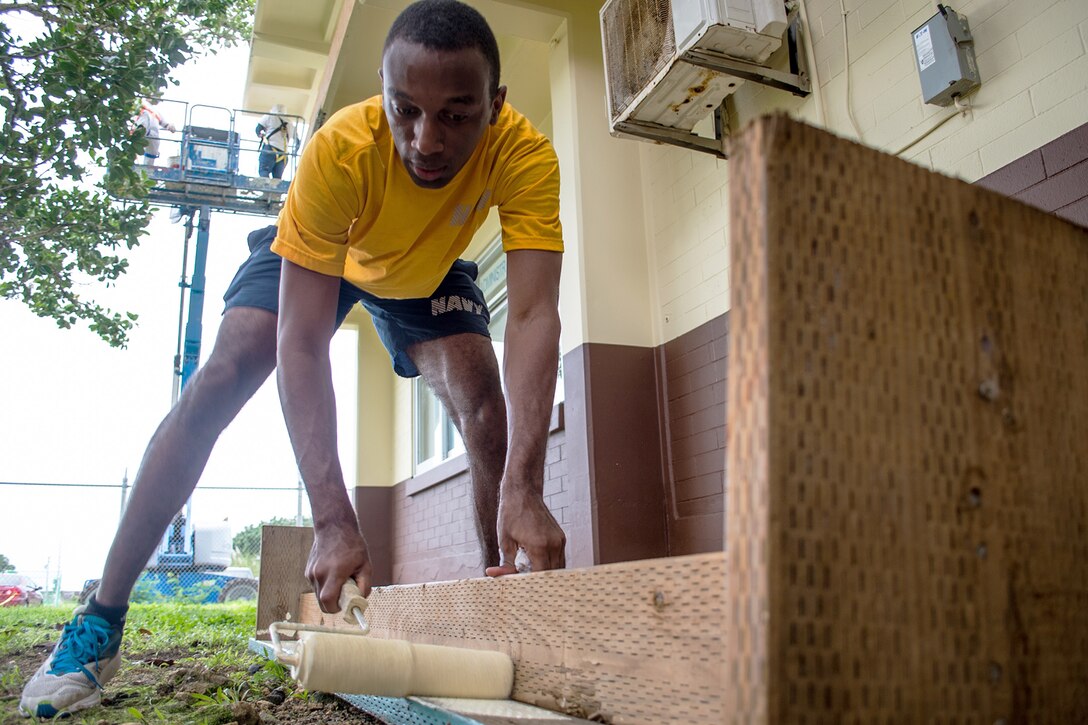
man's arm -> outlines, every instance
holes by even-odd
[[[307,489],[314,521],[315,539],[306,570],[322,609],[328,612],[337,611],[340,589],[347,578],[354,577],[364,597],[370,593],[371,566],[367,549],[346,491],[337,451],[335,404],[329,357],[329,343],[335,330],[335,315],[340,279],[308,270],[285,259],[282,263],[277,344],[277,378],[283,411],[299,470]]]
[[[500,493],[498,532],[503,566],[488,568],[487,575],[494,576],[516,572],[514,561],[518,548],[524,549],[535,571],[565,567],[565,535],[546,506],[543,497],[543,469],[557,373],[560,324],[558,309],[558,296],[562,253],[536,250],[517,250],[507,253],[508,317],[505,338],[504,372],[507,396],[509,447]]]

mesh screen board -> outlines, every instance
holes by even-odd
[[[260,569],[257,618],[255,635],[259,638],[267,638],[269,624],[287,619],[300,620],[300,594],[313,590],[305,575],[305,566],[314,541],[313,529],[308,527],[265,525],[261,527]]]
[[[429,706],[423,703],[407,699],[378,697],[346,694],[338,696],[348,703],[390,725],[480,725],[479,721],[458,715],[447,710]]]
[[[942,176],[781,117],[770,117],[749,126],[732,148],[730,166],[732,268],[728,400],[726,712],[731,723],[933,722],[956,723],[1088,723],[1088,234],[1084,230],[994,193]]]
[[[610,106],[613,118],[622,113],[643,89],[669,62],[676,50],[671,11],[672,0],[611,0],[602,11],[602,30]]]
[[[513,699],[577,717],[614,723],[684,724],[722,721],[722,625],[724,618],[724,555],[717,553],[506,577],[375,588],[366,614],[373,636],[476,649],[492,649],[507,652],[516,663]],[[311,594],[303,595],[302,621],[343,627],[337,615],[321,615]]]

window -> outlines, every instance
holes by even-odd
[[[413,381],[415,405],[415,467],[417,473],[428,469],[439,463],[463,452],[463,443],[450,418],[442,405],[430,388],[418,377]]]
[[[423,472],[446,460],[464,452],[464,444],[451,419],[429,386],[419,376],[413,383],[415,446],[415,473]],[[489,328],[501,376],[503,375],[504,343],[508,309],[507,296],[506,256],[502,248],[501,239],[497,237],[478,259],[479,271],[477,283],[484,295],[491,317]],[[556,404],[563,399],[562,367],[561,358],[555,396]]]

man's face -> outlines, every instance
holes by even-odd
[[[399,38],[389,48],[384,56],[380,74],[383,84],[383,104],[397,150],[414,182],[423,188],[440,188],[449,183],[471,157],[488,125],[495,123],[506,96],[505,86],[492,98],[489,92],[489,65],[481,52],[475,48],[452,51],[436,51]]]

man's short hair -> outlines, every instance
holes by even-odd
[[[395,20],[390,29],[383,47],[383,56],[395,40],[402,39],[438,51],[454,51],[470,48],[478,48],[490,66],[490,91],[493,98],[499,89],[500,69],[499,51],[495,37],[485,18],[475,9],[457,0],[418,0],[406,8]]]

